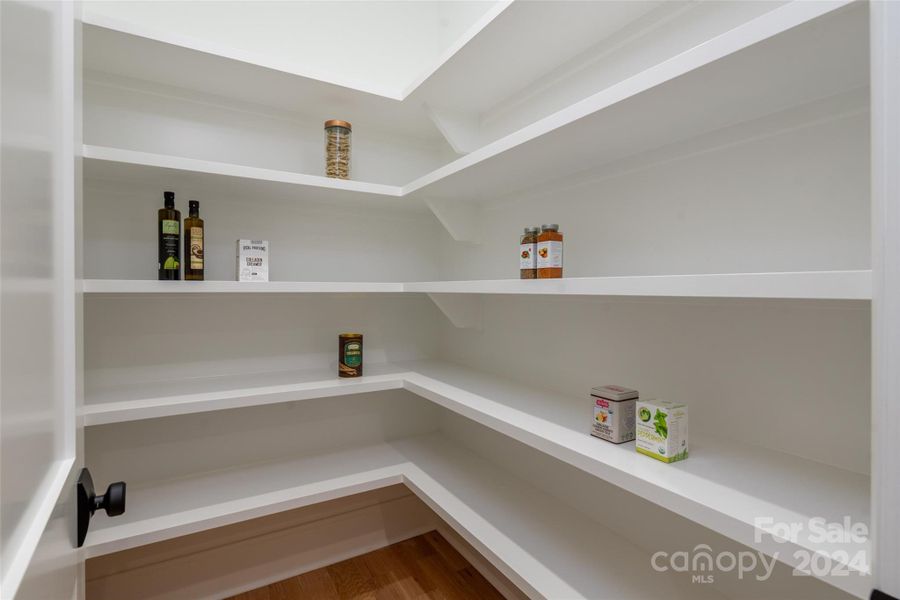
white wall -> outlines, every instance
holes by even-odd
[[[863,89],[840,96],[736,126],[610,164],[568,180],[557,181],[524,193],[497,200],[482,216],[483,245],[459,244],[444,236],[441,270],[441,279],[483,279],[517,277],[517,240],[524,226],[557,223],[565,236],[565,276],[588,276],[866,269],[870,266],[868,94]]]
[[[85,80],[84,143],[317,175],[324,175],[324,146],[323,119],[335,115],[304,112],[308,107],[299,103],[294,113],[147,82],[93,73]],[[379,130],[377,124],[361,130],[357,122],[352,144],[351,178],[365,182],[401,185],[447,162],[448,147],[440,141],[398,136],[394,132]]]
[[[437,427],[437,408],[408,392],[399,390],[349,396],[177,416],[87,428],[85,447],[86,464],[90,464],[93,477],[98,481],[125,481],[134,489],[151,487],[153,482],[188,476],[198,477],[205,473],[270,461],[289,460],[305,456],[340,451],[434,431]],[[239,498],[254,493],[266,493],[267,489],[254,490],[235,488],[232,497]],[[191,501],[203,505],[202,493],[196,498],[184,498],[180,508],[185,511]],[[277,490],[278,481],[266,482]],[[144,509],[166,510],[160,505]]]
[[[243,373],[262,373],[283,370],[337,368],[337,337],[340,332],[355,331],[365,335],[365,364],[426,358],[436,354],[439,314],[428,298],[391,295],[279,295],[206,295],[193,296],[87,297],[85,304],[85,367],[87,382],[86,402],[90,402],[91,385],[143,381],[164,380]]]
[[[783,301],[715,301],[660,299],[608,299],[585,297],[531,297],[495,296],[484,299],[484,331],[454,328],[445,322],[441,355],[454,362],[485,370],[543,389],[548,389],[585,400],[585,431],[590,423],[589,388],[613,382],[640,390],[642,396],[689,403],[692,437],[710,436],[774,449],[862,473],[869,472],[869,382],[870,311],[865,304]]]
[[[272,198],[243,195],[223,187],[203,193],[181,194],[180,189],[94,181],[85,184],[84,221],[84,271],[87,278],[157,279],[157,210],[163,206],[163,189],[176,191],[176,206],[186,218],[188,200],[198,200],[206,234],[205,276],[207,280],[235,280],[236,239],[264,239],[270,242],[270,281],[396,281],[437,279],[438,250],[434,240],[439,234],[440,225],[428,213],[413,213],[343,205],[332,206],[316,198],[313,190],[298,197]]]

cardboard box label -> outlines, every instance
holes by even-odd
[[[592,430],[591,435],[615,443],[624,443],[635,439],[635,400],[614,401],[599,397],[591,396],[594,401]]]
[[[261,240],[237,240],[237,249],[236,278],[238,282],[251,281],[262,281],[266,282],[269,280],[268,273],[269,264],[268,259],[268,255],[269,245],[267,241]]]

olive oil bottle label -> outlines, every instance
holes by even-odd
[[[204,252],[203,227],[191,227],[189,232],[190,238],[190,268],[200,270],[204,269]]]
[[[165,219],[160,222],[161,231],[160,240],[160,258],[161,268],[165,270],[178,270],[180,267],[178,252],[180,226],[178,221]]]

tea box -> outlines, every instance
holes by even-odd
[[[591,435],[617,444],[627,442],[635,439],[635,403],[639,395],[639,391],[614,385],[609,385],[592,388],[591,393],[593,404],[593,418]]]
[[[688,408],[686,404],[656,399],[638,400],[636,408],[636,446],[637,452],[667,463],[683,460],[688,457]]]

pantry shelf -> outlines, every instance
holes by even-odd
[[[87,294],[123,295],[144,294],[176,294],[245,293],[327,293],[398,293],[403,291],[403,283],[365,282],[271,282],[201,281],[118,280],[112,279],[89,279],[82,282],[82,291]]]
[[[328,199],[357,200],[422,211],[440,201],[477,204],[582,173],[625,158],[768,115],[867,87],[868,46],[847,41],[865,38],[867,23],[865,7],[842,0],[833,2],[790,2],[627,78],[425,174],[403,186],[336,180],[324,177],[97,146],[85,146],[85,178],[138,181],[162,187],[180,184],[208,192],[212,185],[231,185],[236,181],[252,182],[247,192],[271,190],[282,195],[299,186]],[[177,64],[177,47],[110,30],[93,26],[91,36],[114,36],[103,43],[113,48],[152,43],[166,49],[166,65]],[[387,108],[376,109],[380,123],[392,123]],[[434,127],[430,123],[417,125],[414,134],[421,136]],[[96,52],[107,60],[117,60],[115,51]],[[126,60],[130,68],[148,60],[143,52],[140,61]],[[408,109],[395,118],[409,123]],[[348,113],[343,116],[356,123],[358,118]],[[147,79],[160,76],[155,67]],[[238,68],[253,69],[248,64],[236,63]]]
[[[129,511],[113,520],[101,514],[96,515],[86,545],[88,556],[94,556],[403,482],[468,542],[530,597],[559,598],[595,598],[598,587],[611,597],[640,599],[652,597],[706,598],[707,591],[686,585],[670,574],[656,573],[648,576],[643,568],[651,557],[630,542],[574,510],[558,511],[558,500],[435,434],[290,461],[242,467],[179,480],[129,487]],[[172,498],[179,498],[178,508],[173,508]]]
[[[871,270],[855,270],[851,271],[831,271],[641,276],[548,279],[544,280],[481,280],[396,283],[384,282],[285,282],[179,281],[92,279],[83,280],[82,290],[85,294],[100,295],[234,293],[402,293],[451,294],[570,295],[735,298],[832,300],[870,300],[872,296]]]
[[[404,186],[403,193],[421,199],[479,203],[501,196],[508,196],[546,182],[559,181],[609,163],[707,133],[867,86],[868,45],[849,41],[866,39],[867,15],[864,6],[845,6],[849,2],[815,3],[793,1],[628,78],[480,148]]]
[[[403,387],[402,370],[389,363],[366,363],[366,376],[355,378],[338,378],[335,369],[309,369],[303,370],[232,374],[210,377],[198,377],[130,383],[97,383],[89,372],[86,378],[85,402],[81,412],[85,426],[90,426],[234,408],[398,389]]]
[[[768,526],[756,528],[756,518],[771,518],[772,523],[808,523],[810,518],[819,517],[840,524],[846,516],[856,523],[869,524],[869,477],[776,451],[714,438],[692,437],[690,459],[669,465],[637,454],[633,442],[615,446],[589,436],[589,407],[584,400],[539,390],[448,363],[411,362],[403,387],[414,393],[683,516],[796,568],[803,554],[821,555],[835,567],[819,578],[858,597],[865,597],[871,587],[867,567],[848,563],[860,552],[868,552],[870,544],[821,541],[806,527],[796,539],[775,541],[765,534],[759,542],[756,533],[769,531]]]
[[[421,361],[366,367],[371,374],[357,380],[340,380],[331,372],[277,373],[172,381],[160,387],[159,382],[100,386],[86,386],[84,414],[86,426],[164,416],[402,388],[672,511],[792,566],[798,566],[796,551],[832,556],[835,566],[848,569],[852,576],[822,576],[831,584],[861,597],[869,584],[867,572],[858,565],[846,563],[859,551],[868,550],[867,544],[840,544],[809,539],[807,530],[799,539],[774,541],[767,535],[757,540],[756,518],[771,517],[771,523],[804,523],[817,516],[839,524],[846,515],[854,522],[869,523],[869,477],[779,452],[718,439],[692,436],[689,460],[667,465],[637,454],[632,443],[613,445],[588,436],[589,408],[583,400],[544,391],[448,363]]]
[[[84,144],[83,149],[85,181],[125,182],[130,185],[144,185],[157,189],[170,189],[180,194],[211,196],[218,192],[224,192],[252,197],[261,195],[295,198],[300,191],[306,198],[322,201],[352,203],[424,211],[425,208],[401,199],[401,187],[347,180],[190,158]]]
[[[525,280],[520,279],[422,282],[404,284],[404,291],[434,294],[497,294],[564,295],[644,296],[740,298],[831,299],[868,300],[872,297],[871,271],[867,270],[841,271],[757,273],[602,277]]]

